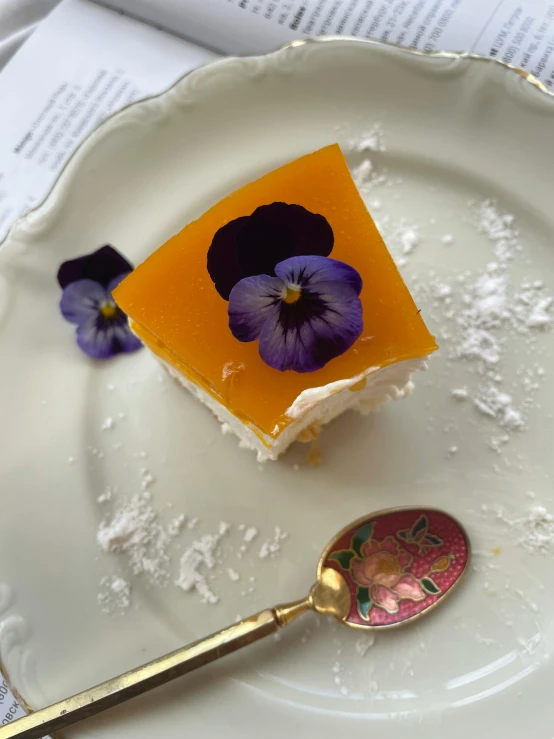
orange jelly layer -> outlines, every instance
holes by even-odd
[[[293,161],[232,193],[170,239],[129,275],[114,292],[115,301],[132,319],[134,328],[152,350],[182,374],[202,387],[245,423],[275,438],[292,420],[284,413],[303,390],[358,375],[370,367],[383,367],[402,360],[424,356],[438,349],[434,339],[429,332],[380,235],[357,190],[338,145],[332,145]],[[228,303],[217,292],[207,270],[207,253],[216,231],[231,220],[252,214],[258,206],[278,201],[301,205],[310,211],[324,216],[332,227],[335,241],[330,257],[350,264],[361,274],[364,329],[360,338],[346,353],[330,361],[324,368],[311,373],[281,372],[267,366],[258,355],[258,342],[241,343],[232,336],[228,326]]]

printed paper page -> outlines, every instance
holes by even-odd
[[[475,45],[474,52],[499,59],[528,71],[538,78],[550,89],[554,90],[554,2],[518,2],[514,0],[505,0],[502,4],[502,8],[488,25]]]
[[[0,95],[5,113],[0,120],[0,241],[15,219],[44,198],[64,163],[80,141],[108,114],[139,98],[158,93],[169,87],[187,71],[215,57],[213,53],[161,31],[84,0],[67,0],[56,9],[0,74]]]
[[[14,696],[5,679],[0,678],[0,725],[4,726],[15,720],[25,716],[26,712]]]
[[[444,50],[467,51],[497,58],[528,70],[541,79],[547,87],[554,87],[554,2],[550,0],[417,0],[99,0],[169,29],[224,54],[264,52],[301,36],[344,35],[376,39],[426,51]]]

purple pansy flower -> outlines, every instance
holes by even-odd
[[[210,246],[207,263],[209,273],[219,294],[228,302],[229,327],[235,338],[243,342],[258,340],[260,356],[269,366],[282,371],[310,372],[322,368],[327,362],[348,350],[362,333],[362,305],[359,296],[362,286],[362,279],[355,269],[341,262],[328,258],[334,243],[333,230],[324,216],[309,211],[300,205],[276,202],[258,207],[251,215],[237,218],[218,230]]]
[[[112,291],[133,269],[131,264],[111,246],[106,245],[95,252],[63,263],[58,272],[58,281],[63,290],[60,305],[61,313],[67,321],[76,325],[77,344],[86,354],[95,359],[107,359],[119,353],[133,352],[142,346],[141,342],[130,330],[127,316],[116,304],[112,296]]]
[[[243,278],[263,274],[273,274],[276,265],[286,259],[294,256],[311,255],[328,256],[332,251],[334,240],[332,228],[324,216],[310,212],[300,205],[275,202],[257,208],[251,215],[240,217],[227,223],[216,232],[209,249],[207,259],[208,272],[222,298],[228,300],[233,287]]]
[[[360,336],[363,328],[362,305],[359,297],[362,287],[362,279],[356,270],[343,262],[320,256],[296,256],[280,262],[274,268],[275,276],[261,274],[241,279],[230,291],[228,314],[230,330],[239,341],[248,342],[258,339],[260,356],[267,365],[282,371],[312,372],[319,369],[332,359],[347,351]]]

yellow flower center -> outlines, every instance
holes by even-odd
[[[103,302],[100,307],[100,311],[101,315],[105,318],[113,318],[116,313],[117,309],[113,303],[109,302]]]
[[[377,570],[379,574],[390,574],[400,572],[400,567],[397,559],[398,558],[391,554],[379,557],[378,563]]]
[[[296,303],[300,299],[302,292],[301,287],[296,285],[286,286],[286,294],[283,299],[284,303],[291,304]]]

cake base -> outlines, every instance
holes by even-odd
[[[223,433],[232,433],[238,437],[240,447],[255,451],[259,462],[276,459],[295,441],[313,441],[323,426],[347,410],[354,410],[366,415],[387,400],[401,399],[409,395],[413,388],[411,377],[412,373],[426,368],[426,357],[401,361],[384,368],[370,368],[359,376],[304,391],[287,411],[287,415],[295,419],[275,438],[245,424],[203,389],[184,377],[163,359],[156,357],[177,382],[211,410],[221,424]]]

